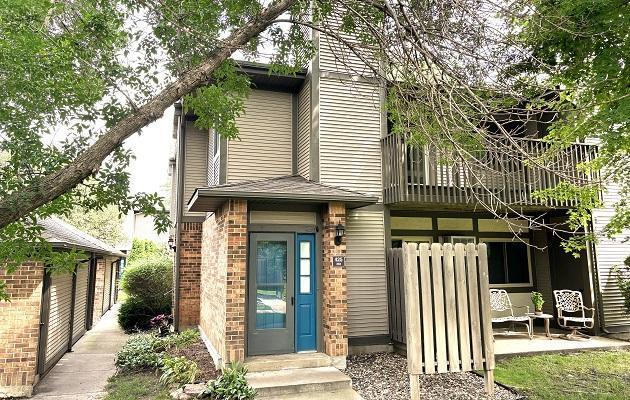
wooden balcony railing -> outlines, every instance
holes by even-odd
[[[401,135],[390,134],[381,139],[383,155],[383,196],[385,204],[400,203],[431,203],[449,205],[472,205],[482,203],[491,207],[505,208],[514,206],[571,207],[574,201],[551,200],[545,203],[531,195],[535,192],[555,187],[562,181],[586,185],[593,183],[597,176],[581,172],[576,165],[596,158],[597,146],[577,143],[557,151],[547,152],[551,145],[547,142],[537,139],[514,138],[515,143],[508,143],[506,139],[499,139],[493,149],[475,152],[467,161],[456,161],[450,155],[431,146],[410,145]],[[531,157],[518,156],[520,149]]]

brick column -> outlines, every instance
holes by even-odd
[[[200,328],[207,339],[212,355],[219,367],[233,361],[243,361],[245,357],[246,311],[247,251],[247,202],[243,200],[229,200],[203,223],[201,270]]]
[[[5,271],[0,269],[0,280],[7,283],[6,291],[10,297],[10,302],[0,301],[0,398],[30,396],[35,382],[37,366],[37,359],[42,288],[44,269],[41,263],[28,263],[19,267],[15,273],[8,275]]]
[[[105,258],[98,258],[96,262],[95,288],[94,293],[93,313],[92,320],[92,325],[94,325],[101,319],[102,313],[102,309],[104,293],[105,277],[105,270],[106,262]]]
[[[227,265],[226,288],[226,350],[228,362],[245,360],[246,308],[247,253],[247,202],[243,200],[230,200],[229,205],[227,223]]]
[[[179,274],[179,301],[178,306],[179,324],[179,328],[195,327],[199,324],[200,302],[201,258],[202,226],[202,222],[185,222],[181,224],[181,234],[177,249],[180,253]]]
[[[325,353],[333,357],[334,365],[339,368],[345,368],[345,360],[348,353],[347,301],[347,279],[345,267],[333,267],[332,262],[332,256],[345,256],[346,252],[345,236],[340,246],[334,244],[336,224],[346,224],[345,204],[337,202],[330,202],[323,216],[323,235],[322,246],[323,250],[322,275],[323,284],[322,293],[323,306],[322,319],[324,346]]]

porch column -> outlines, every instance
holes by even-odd
[[[324,346],[325,353],[332,357],[334,365],[339,368],[345,368],[348,351],[347,300],[347,278],[345,266],[341,267],[334,267],[332,260],[333,256],[346,256],[346,247],[345,236],[340,245],[335,245],[335,229],[338,224],[346,225],[346,212],[344,203],[336,202],[330,202],[323,215],[323,236],[322,245],[323,251],[322,274],[322,322]]]
[[[179,324],[180,329],[197,326],[199,324],[200,304],[201,259],[202,222],[183,222],[181,225],[181,232],[180,243],[177,244],[177,249],[180,253],[179,278],[179,302],[178,306]]]

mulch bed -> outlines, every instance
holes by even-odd
[[[200,382],[206,382],[215,379],[220,373],[216,368],[210,355],[204,343],[200,339],[192,345],[177,349],[171,349],[167,352],[173,356],[177,357],[182,356],[195,362],[199,369],[199,374],[196,379]]]
[[[351,377],[353,388],[366,400],[406,400],[410,398],[406,358],[396,353],[375,353],[348,357],[347,368],[344,372]],[[458,400],[488,399],[485,394],[483,378],[473,373],[444,373],[446,374],[424,375],[420,377],[421,394],[420,398],[424,400],[441,400],[445,399]],[[495,384],[495,394],[494,399],[507,400],[515,400],[523,398],[515,393]]]

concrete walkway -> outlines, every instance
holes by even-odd
[[[115,373],[114,359],[116,353],[127,340],[128,338],[117,324],[117,313],[120,305],[116,305],[102,317],[100,321],[75,344],[71,353],[66,353],[62,358],[36,387],[33,399],[66,400],[89,400],[102,398],[105,393],[105,388],[108,378]]]

